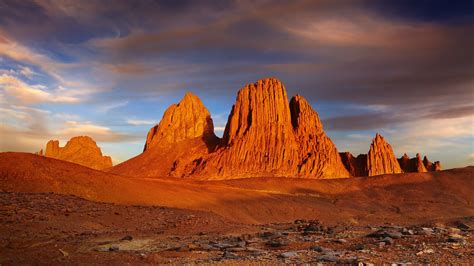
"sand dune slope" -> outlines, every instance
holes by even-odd
[[[221,181],[203,181],[169,178],[133,178],[99,171],[71,163],[26,153],[0,153],[0,190],[12,192],[50,192],[75,195],[90,200],[120,204],[135,204],[156,205],[189,209],[210,211],[235,221],[249,223],[285,222],[297,219],[319,219],[327,222],[350,221],[356,223],[386,222],[409,223],[474,216],[474,188],[473,167],[426,173],[416,173],[358,178],[323,180],[317,180],[282,178],[258,178]]]

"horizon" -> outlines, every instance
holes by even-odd
[[[132,1],[117,1],[112,7],[100,2],[88,2],[81,5],[66,1],[28,1],[20,2],[0,1],[0,59],[1,151],[35,152],[45,148],[48,139],[58,139],[63,147],[72,136],[83,135],[91,136],[98,144],[104,155],[111,156],[115,165],[141,153],[149,129],[160,121],[166,108],[178,102],[188,90],[198,96],[211,113],[216,134],[221,137],[232,105],[239,89],[262,78],[273,76],[284,82],[289,96],[299,94],[306,98],[321,118],[325,131],[335,144],[339,152],[366,153],[377,131],[392,145],[397,159],[406,153],[413,158],[417,152],[433,161],[440,161],[444,169],[474,165],[474,99],[473,54],[465,53],[474,47],[473,11],[469,1],[458,1],[456,5],[439,1],[411,3],[407,1],[356,1],[349,3],[327,1],[259,2],[258,7],[244,2],[217,2],[157,1],[150,5]]]

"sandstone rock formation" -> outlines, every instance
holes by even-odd
[[[220,140],[215,136],[213,122],[209,112],[198,97],[188,92],[178,104],[173,104],[165,111],[160,123],[150,129],[146,141],[143,153],[133,158],[114,167],[110,172],[129,175],[140,176],[163,176],[182,177],[191,175],[202,160],[209,152],[213,151]]]
[[[298,145],[292,126],[290,110],[286,91],[282,83],[275,79],[265,79],[253,84],[249,84],[239,91],[234,105],[229,116],[223,137],[223,146],[215,156],[211,157],[205,171],[206,175],[215,175],[221,177],[246,177],[268,175],[284,176],[297,174],[296,170],[299,162]]]
[[[400,166],[403,171],[404,172],[408,173],[409,172],[426,172],[428,171],[424,164],[420,154],[418,153],[417,153],[415,158],[410,159],[407,154],[405,154],[399,159],[398,159]]]
[[[187,139],[198,138],[211,138],[215,137],[213,123],[209,112],[198,97],[188,91],[180,102],[180,103],[171,105],[165,112],[160,123],[149,130],[144,148],[144,151],[153,147],[161,145],[164,146],[182,141]]]
[[[395,156],[391,146],[389,145],[381,135],[377,133],[375,138],[373,140],[367,155],[367,165],[366,167],[368,176],[371,176],[392,173],[402,173],[401,168]]]
[[[351,176],[359,177],[360,176],[367,176],[367,154],[360,154],[356,157],[355,157],[349,152],[342,152],[344,153],[340,153],[341,158],[344,165],[349,172]]]
[[[355,158],[349,153],[339,154],[334,144],[325,133],[318,115],[302,96],[295,95],[289,103],[285,86],[276,78],[269,78],[244,86],[237,94],[236,101],[231,110],[222,139],[217,138],[213,131],[213,123],[209,112],[199,98],[190,93],[186,94],[180,103],[171,105],[164,114],[161,122],[149,131],[143,153],[109,170],[115,173],[139,176],[158,176],[189,177],[201,179],[227,179],[266,176],[277,176],[315,178],[331,178],[401,173],[402,171],[390,145],[377,133],[367,154],[361,154]],[[421,162],[418,156],[413,163],[409,157],[406,163],[407,170],[413,164],[418,171],[428,168],[439,168],[439,162],[426,167],[429,162]]]
[[[430,160],[429,162],[428,158],[425,156],[424,155],[423,164],[427,170],[428,171],[440,171],[442,170],[441,165],[439,161],[435,161],[433,164]]]
[[[62,160],[71,162],[91,168],[100,170],[112,167],[112,162],[111,157],[107,156],[103,156],[101,151],[94,140],[87,136],[78,136],[70,139],[64,147],[59,147],[59,140],[51,140],[47,143],[46,148],[44,152],[44,156]],[[43,149],[37,154],[42,155]]]
[[[318,115],[307,101],[302,96],[296,95],[290,100],[290,107],[294,131],[299,145],[298,149],[300,157],[298,167],[298,174],[303,176],[326,177],[348,177],[349,175],[334,144],[325,133],[321,122]]]

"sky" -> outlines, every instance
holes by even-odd
[[[297,94],[303,95],[320,115],[326,131],[340,151],[349,151],[355,154],[366,153],[376,132],[381,133],[392,146],[398,158],[404,153],[413,156],[418,152],[433,160],[440,160],[444,169],[474,164],[474,10],[472,1],[403,0],[383,1],[352,0],[268,1],[192,1],[182,0],[162,1],[22,0],[0,0],[0,151],[34,152],[43,148],[49,139],[59,139],[63,146],[71,136],[89,135],[97,141],[104,154],[112,155],[114,165],[141,153],[149,128],[158,123],[167,107],[181,99],[186,91],[191,91],[200,97],[211,113],[217,134],[221,136],[238,89],[265,77],[277,77],[284,83],[290,96]]]

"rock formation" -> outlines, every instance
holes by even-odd
[[[149,130],[143,153],[109,170],[115,173],[139,176],[160,176],[189,177],[201,179],[227,179],[266,176],[275,176],[317,178],[332,178],[400,173],[402,170],[389,144],[377,133],[367,154],[361,154],[355,158],[349,153],[339,154],[334,144],[325,133],[318,115],[302,96],[296,95],[289,102],[285,86],[276,78],[267,78],[245,86],[238,92],[235,103],[231,109],[222,139],[217,138],[213,131],[213,123],[209,112],[199,98],[190,93],[186,94],[180,103],[171,105],[165,112],[160,123]],[[427,163],[420,163],[417,156],[416,167],[420,171]],[[429,169],[437,166],[432,164]]]
[[[101,151],[94,140],[87,136],[78,136],[70,139],[64,147],[59,147],[59,140],[51,140],[47,143],[46,148],[44,152],[44,156],[62,160],[71,162],[88,167],[95,169],[101,170],[107,168],[112,167],[112,162],[111,157],[107,156],[103,156]],[[36,154],[42,155],[43,150]]]
[[[357,176],[355,177],[363,176],[367,176],[367,154],[360,154],[356,157],[355,157],[349,152],[342,152],[344,153],[340,153],[341,158],[344,165],[349,172],[351,176]]]
[[[307,101],[302,96],[296,95],[290,100],[290,107],[294,131],[298,142],[299,148],[298,150],[300,155],[298,167],[298,174],[303,176],[326,177],[348,177],[349,173],[344,166],[335,145],[325,133],[321,122],[318,115]]]
[[[440,171],[442,170],[441,165],[439,161],[435,161],[433,164],[430,160],[429,162],[428,158],[425,156],[424,155],[423,164],[427,170],[428,171]]]
[[[395,156],[391,146],[389,145],[381,135],[377,133],[375,138],[373,140],[367,155],[367,172],[368,176],[371,176],[385,174],[393,174],[402,173],[401,168]]]
[[[398,159],[400,166],[404,173],[405,172],[427,172],[427,169],[424,164],[420,154],[418,153],[417,153],[415,158],[410,159],[407,154],[405,154],[399,159]]]
[[[234,105],[229,116],[223,137],[223,146],[215,156],[211,157],[205,171],[206,175],[215,175],[221,177],[246,177],[268,175],[284,176],[297,174],[296,170],[299,162],[298,145],[292,126],[290,110],[286,91],[282,83],[275,79],[266,79],[246,86],[239,91]]]
[[[213,150],[220,140],[215,136],[213,122],[209,112],[198,97],[188,92],[178,104],[171,105],[165,112],[160,123],[151,128],[148,133],[143,153],[133,158],[114,167],[110,172],[129,175],[142,176],[163,176],[182,177],[191,175],[206,155]]]
[[[198,138],[211,138],[215,137],[213,123],[209,112],[198,97],[188,91],[180,102],[180,103],[171,105],[165,112],[160,123],[149,130],[144,148],[144,152],[152,147],[161,145],[164,146],[182,141],[187,139]]]

